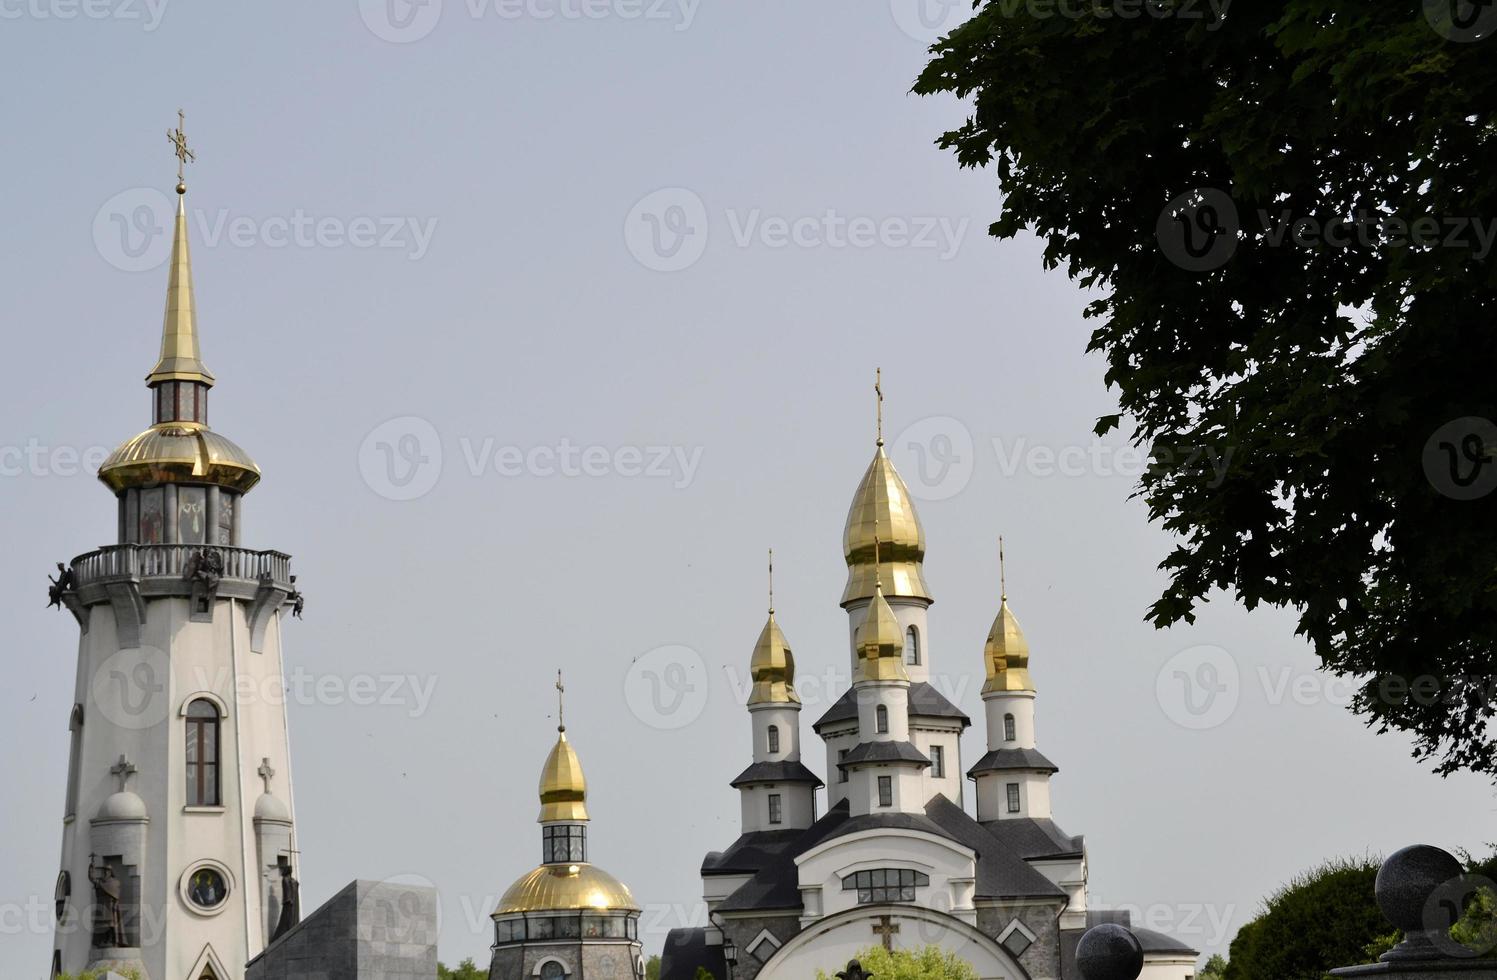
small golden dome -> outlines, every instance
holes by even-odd
[[[585,806],[586,782],[578,757],[567,739],[564,728],[560,733],[557,742],[545,762],[539,784],[539,793],[542,806],[538,822],[567,821],[585,821],[589,819]]]
[[[858,652],[860,679],[875,680],[909,680],[904,664],[903,635],[896,617],[876,583],[874,598],[869,607],[868,614],[855,633],[855,645]]]
[[[923,575],[924,533],[907,488],[880,444],[857,489],[847,516],[844,534],[844,556],[849,569],[848,579],[841,602],[843,606],[874,595],[876,580],[882,581],[886,595],[931,600]],[[878,568],[875,567],[875,535],[878,539]]]
[[[244,494],[260,480],[260,470],[247,453],[231,441],[198,423],[173,421],[157,424],[118,447],[100,467],[99,479],[117,492],[129,487],[153,486],[162,483],[202,483],[218,485]]]
[[[1003,596],[1000,604],[1000,608],[987,637],[984,656],[987,679],[981,693],[1012,691],[1035,691],[1028,669],[1030,648],[1017,621]]]
[[[771,611],[754,649],[751,664],[752,690],[748,701],[749,705],[768,703],[800,703],[800,699],[794,688],[795,667],[793,654]]]
[[[539,911],[585,910],[589,909],[639,911],[639,907],[628,887],[608,873],[591,864],[580,863],[568,865],[543,865],[520,878],[504,893],[494,914],[499,915]]]

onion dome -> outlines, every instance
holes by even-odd
[[[538,822],[569,821],[585,821],[589,819],[585,806],[586,782],[578,757],[568,740],[563,726],[560,730],[558,740],[544,764],[539,785],[540,800],[542,805]]]
[[[756,643],[751,661],[751,674],[753,685],[748,704],[783,703],[800,704],[800,699],[794,688],[795,667],[793,654],[771,610],[767,621]]]
[[[589,909],[639,911],[639,906],[627,885],[590,863],[542,865],[519,879],[504,893],[494,914],[499,915],[539,911],[585,910]]]
[[[854,640],[859,662],[859,680],[909,680],[904,664],[903,633],[893,612],[883,595],[881,584],[876,581],[874,596],[867,615],[856,631]]]
[[[876,581],[882,581],[886,595],[932,601],[923,576],[925,536],[907,487],[886,454],[880,441],[874,457],[864,474],[850,506],[844,532],[844,555],[849,572],[841,606],[874,596]],[[876,558],[875,534],[879,539]]]
[[[1028,669],[1029,659],[1028,644],[1018,623],[1008,605],[1004,594],[1000,602],[1000,608],[987,637],[984,654],[987,679],[981,693],[1012,691],[1035,691]]]

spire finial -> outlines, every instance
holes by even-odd
[[[769,547],[768,554],[768,585],[769,607],[768,611],[771,616],[774,614],[774,574],[773,549]]]
[[[1000,581],[1000,598],[1001,602],[1006,601],[1006,575],[1004,559],[1004,553],[1003,538],[1000,534],[999,539]]]
[[[884,444],[882,436],[882,416],[883,394],[881,387],[881,367],[877,367],[876,372],[875,392],[876,396],[876,445],[881,448]]]
[[[176,130],[168,130],[167,135],[174,148],[174,153],[178,161],[178,178],[177,191],[179,195],[185,194],[185,166],[187,162],[195,162],[195,153],[188,146],[184,130],[185,120],[185,113],[180,107],[178,111],[179,121]]]
[[[558,668],[557,675],[557,679],[555,685],[558,695],[558,732],[565,733],[564,716],[564,696],[565,688],[562,677],[562,671]]]

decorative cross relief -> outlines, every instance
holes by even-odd
[[[268,796],[271,792],[270,783],[276,772],[270,765],[268,757],[263,757],[262,762],[257,770],[257,774],[261,777],[264,783],[264,791]]]
[[[882,944],[885,949],[892,952],[894,948],[893,943],[893,937],[900,932],[900,926],[892,921],[892,916],[882,914],[879,918],[880,922],[872,927],[873,933],[881,937]]]
[[[127,791],[130,777],[138,772],[138,768],[129,760],[127,755],[121,754],[117,763],[109,769],[110,773],[118,778],[120,783],[119,792],[123,793]]]

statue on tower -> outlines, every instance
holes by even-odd
[[[277,925],[271,938],[272,943],[300,923],[299,892],[299,883],[293,874],[290,862],[283,860],[280,865],[281,881],[281,901],[282,909]]]
[[[201,548],[190,558],[184,570],[184,576],[191,584],[193,608],[201,612],[207,612],[216,594],[224,569],[223,555],[215,548]]]
[[[121,908],[122,884],[108,864],[100,865],[94,864],[95,855],[90,855],[90,864],[88,870],[88,879],[93,884],[102,920],[94,931],[94,948],[116,948],[125,946]]]
[[[62,608],[64,596],[76,589],[76,576],[72,569],[59,561],[56,565],[58,573],[57,579],[48,576],[50,584],[48,591],[49,597],[49,608]]]

